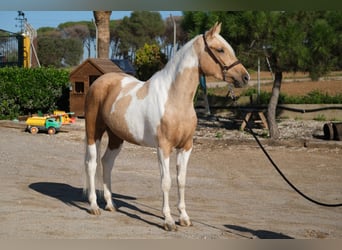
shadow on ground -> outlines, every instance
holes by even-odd
[[[225,227],[235,231],[238,231],[244,233],[249,233],[256,237],[260,239],[293,239],[293,238],[289,236],[284,234],[266,230],[255,230],[248,228],[240,226],[234,225],[225,225]]]
[[[50,197],[57,199],[66,204],[72,206],[89,213],[87,198],[85,196],[82,188],[77,188],[67,184],[62,183],[46,182],[37,182],[29,185],[29,188],[37,192]],[[138,200],[135,197],[112,193],[112,197],[116,207],[117,211],[130,217],[144,222],[150,225],[153,225],[157,227],[162,228],[162,226],[156,223],[154,223],[142,217],[145,215],[155,217],[159,219],[163,219],[162,217],[150,212],[141,209],[137,206],[132,203],[135,203],[139,205],[142,205],[134,201]],[[105,204],[101,198],[98,201],[100,208],[104,209]],[[101,197],[100,193],[97,197]]]

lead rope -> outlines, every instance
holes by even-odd
[[[234,103],[234,105],[237,99],[237,97],[234,92],[234,85],[230,83],[229,85],[228,83],[228,90],[226,95],[225,98],[231,98],[233,101]]]
[[[330,207],[338,207],[342,206],[342,203],[332,204],[325,203],[317,201],[313,199],[306,195],[302,192],[287,179],[287,178],[282,172],[265,149],[250,126],[249,127],[249,123],[244,119],[245,123],[246,121],[247,127],[248,129],[256,141],[259,146],[270,162],[276,170],[292,189],[294,189],[296,192],[307,200],[313,203],[321,206]]]

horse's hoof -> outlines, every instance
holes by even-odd
[[[180,226],[189,227],[189,226],[193,226],[192,222],[190,220],[180,219],[179,222]]]
[[[91,208],[87,211],[91,214],[94,215],[100,215],[101,213],[100,209],[98,208]]]
[[[116,212],[118,209],[117,210],[116,206],[111,205],[107,205],[105,208],[106,211],[112,212]]]
[[[177,231],[177,227],[176,227],[175,223],[164,223],[164,229],[167,231]]]

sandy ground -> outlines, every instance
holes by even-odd
[[[84,131],[82,126],[51,136],[43,133],[32,135],[18,128],[11,128],[0,126],[0,226],[0,239],[7,239],[83,238],[113,239],[122,238],[157,239],[174,238],[206,239],[303,238],[342,238],[342,208],[329,208],[315,205],[303,199],[288,186],[275,171],[255,143],[251,140],[241,141],[235,136],[231,139],[221,139],[196,137],[193,153],[189,164],[186,193],[187,211],[193,222],[193,227],[179,227],[177,232],[167,232],[162,229],[160,178],[155,149],[139,147],[126,143],[118,159],[112,175],[113,198],[119,207],[119,211],[112,213],[104,211],[100,216],[94,216],[87,213],[88,204],[82,196],[83,178]],[[264,142],[268,151],[291,181],[308,195],[323,202],[334,203],[342,203],[342,144],[313,143],[316,139],[309,138],[305,148],[300,142],[289,145],[284,142],[277,145]],[[177,195],[175,175],[175,160],[173,154],[171,171],[173,178],[173,185],[170,196],[171,208],[175,219],[177,219]]]

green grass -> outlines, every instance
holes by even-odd
[[[324,114],[318,114],[317,116],[313,118],[313,120],[318,121],[326,121],[327,120]]]

